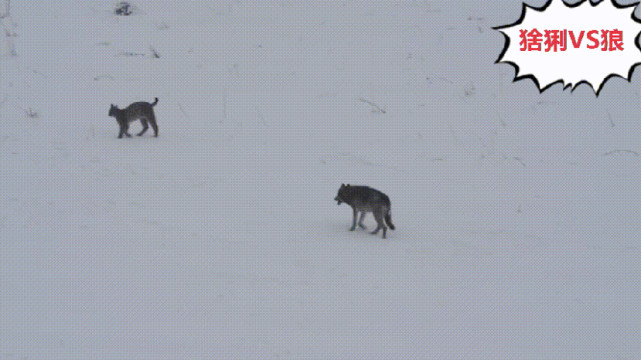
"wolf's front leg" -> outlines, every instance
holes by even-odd
[[[353,207],[353,221],[352,225],[350,229],[350,231],[354,231],[356,227],[357,221],[358,212],[355,207],[354,209]]]
[[[365,229],[366,229],[366,227],[363,223],[364,219],[366,215],[366,212],[361,212],[360,221],[359,219],[358,225],[360,228]]]

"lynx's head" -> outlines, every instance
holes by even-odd
[[[115,116],[117,112],[117,110],[120,110],[114,105],[112,103],[109,111],[108,116]]]

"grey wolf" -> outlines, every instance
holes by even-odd
[[[377,234],[380,229],[384,230],[381,238],[386,239],[387,225],[391,230],[395,230],[395,227],[391,220],[391,203],[389,197],[383,193],[375,189],[365,186],[355,186],[342,184],[334,200],[338,202],[338,205],[345,203],[351,206],[353,210],[353,222],[350,231],[354,231],[357,224],[357,217],[359,212],[362,213],[358,222],[359,227],[366,229],[363,223],[366,213],[372,212],[377,223],[377,228],[370,234]]]
[[[142,124],[143,128],[141,132],[136,135],[141,136],[148,130],[148,122],[154,130],[154,136],[158,137],[158,128],[153,108],[158,102],[158,98],[156,97],[154,103],[142,102],[137,102],[130,104],[126,109],[120,109],[112,103],[108,115],[116,118],[120,128],[118,138],[122,138],[123,134],[130,138],[132,136],[128,133],[129,123],[136,120],[140,120]]]

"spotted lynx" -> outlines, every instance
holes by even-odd
[[[158,102],[158,98],[156,97],[154,103],[142,102],[137,102],[133,103],[124,109],[120,109],[116,106],[112,104],[108,115],[116,118],[117,121],[120,127],[120,130],[118,138],[122,138],[123,134],[130,138],[132,136],[128,133],[129,123],[138,119],[141,121],[143,128],[141,132],[136,135],[141,136],[148,130],[148,122],[153,129],[155,138],[158,136],[158,126],[157,126],[153,108]]]

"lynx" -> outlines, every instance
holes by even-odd
[[[154,136],[158,137],[158,126],[157,126],[153,108],[158,102],[158,98],[156,97],[154,103],[142,102],[137,102],[133,103],[124,109],[120,109],[112,103],[108,115],[116,118],[120,128],[118,138],[122,138],[123,134],[130,138],[132,136],[128,133],[129,123],[136,120],[140,120],[143,128],[141,132],[136,135],[141,136],[148,130],[148,122],[154,130]]]

